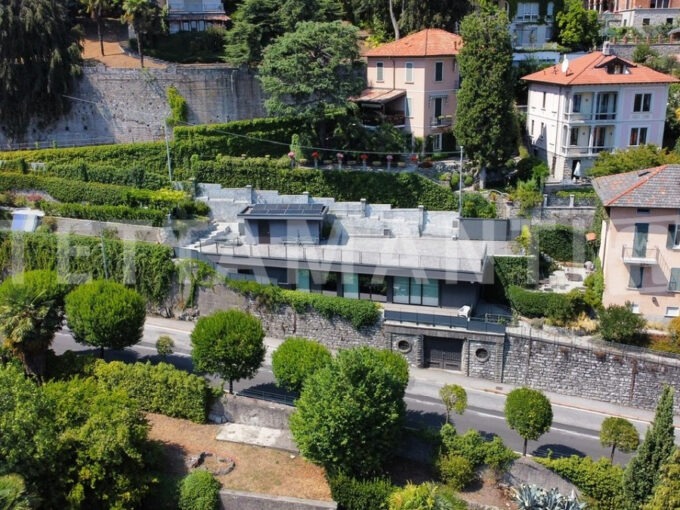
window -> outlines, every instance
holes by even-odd
[[[666,25],[672,26],[674,22],[673,18],[666,18]]]
[[[443,62],[436,62],[435,65],[435,82],[439,82],[443,81]]]
[[[572,98],[572,113],[580,113],[581,111],[581,102],[582,98],[581,94],[575,94]]]
[[[575,127],[577,128],[571,128],[570,130],[570,134],[569,145],[572,146],[578,146],[578,142],[579,128]]]
[[[546,92],[543,92],[542,95],[542,109],[545,109],[546,105]]]
[[[640,128],[632,128],[631,130],[629,144],[631,146],[637,146],[646,144],[647,140],[646,141],[647,135],[647,127],[642,127]]]
[[[642,288],[643,284],[644,274],[644,266],[630,266],[630,275],[628,287],[634,289],[638,289]]]
[[[599,93],[596,106],[596,120],[613,120],[616,116],[616,105],[618,96],[616,92]]]
[[[551,18],[553,17],[554,11],[554,2],[549,2],[547,5],[546,17],[550,19]]]
[[[668,290],[672,292],[680,292],[680,268],[671,268],[671,272],[669,281]]]
[[[433,281],[421,279],[404,277],[394,277],[393,286],[393,303],[414,304],[428,306],[439,306],[439,285],[437,280]]]
[[[645,26],[649,26],[650,24],[650,18],[643,18],[642,21],[642,25]]]
[[[537,20],[539,16],[539,3],[517,3],[517,10],[516,19],[519,20],[528,21]]]
[[[668,224],[667,248],[680,248],[680,225],[676,224]]]
[[[376,81],[379,82],[383,82],[384,80],[384,63],[382,62],[377,62],[376,65]]]
[[[533,118],[531,121],[531,124],[530,133],[532,137],[534,134],[535,121]]]
[[[635,94],[633,112],[649,112],[651,108],[651,93],[646,93],[644,94]]]
[[[408,119],[412,117],[412,100],[411,98],[407,98],[405,104],[405,115]]]
[[[639,215],[649,215],[650,213],[650,209],[648,208],[637,208],[636,210],[636,214]]]
[[[342,296],[346,298],[359,299],[359,280],[357,274],[349,273],[342,273]]]
[[[665,317],[676,317],[680,316],[680,308],[678,307],[666,307]]]
[[[405,82],[410,83],[414,82],[413,71],[413,63],[409,62],[408,61],[405,65]]]
[[[639,304],[637,303],[630,303],[630,311],[635,314],[640,314]]]
[[[432,142],[432,150],[435,152],[440,152],[442,149],[442,135],[443,134],[440,133],[433,135]]]
[[[303,269],[298,269],[297,272],[296,290],[310,292],[310,271]]]

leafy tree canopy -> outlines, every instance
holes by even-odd
[[[603,339],[608,341],[620,343],[634,343],[638,340],[641,333],[646,324],[645,319],[641,316],[634,313],[628,305],[610,305],[604,309],[599,313],[600,325],[600,329]]]
[[[81,72],[81,55],[80,38],[67,14],[65,2],[48,0],[5,0],[0,7],[0,127],[10,136],[22,136],[33,118],[50,123],[68,110],[69,104],[66,96],[73,90],[74,80]]]
[[[625,453],[634,451],[638,448],[639,442],[639,435],[633,424],[629,421],[623,418],[617,417],[608,417],[603,421],[600,432],[600,441],[603,446],[607,447],[611,446],[611,450],[610,461],[613,462],[614,455],[616,448]]]
[[[340,19],[342,10],[340,3],[336,0],[244,0],[237,8],[232,17],[234,27],[227,33],[225,49],[225,60],[230,63],[236,65],[246,64],[255,65],[261,61],[263,50],[283,34],[295,30],[296,24],[302,20],[309,21],[328,22]]]
[[[102,352],[105,347],[119,349],[136,344],[141,340],[146,313],[146,300],[135,291],[127,288],[121,284],[108,280],[96,280],[80,286],[66,296],[65,305],[68,325],[73,334],[74,338],[77,342],[101,348]]]
[[[290,337],[285,340],[272,355],[272,369],[278,385],[283,387],[290,391],[300,392],[304,382],[308,377],[331,362],[332,358],[329,349],[315,341],[302,338]]]
[[[667,510],[680,508],[680,448],[676,448],[674,453],[666,464],[662,468],[662,473],[661,478],[658,484],[655,488],[652,498],[644,508],[644,510]]]
[[[599,154],[593,166],[589,171],[589,175],[596,177],[621,173],[629,171],[640,170],[665,164],[680,163],[680,154],[674,152],[670,152],[653,145],[644,145],[626,150],[613,152],[612,153],[604,151]]]
[[[448,384],[440,388],[439,394],[446,408],[447,414],[447,423],[449,422],[451,410],[462,415],[467,407],[467,394],[464,388],[458,385],[452,384]]]
[[[291,432],[302,454],[310,460],[323,466],[331,473],[344,472],[352,476],[366,476],[381,472],[387,459],[392,455],[402,424],[405,413],[404,395],[407,382],[403,375],[408,371],[406,361],[398,354],[364,347],[340,351],[331,364],[319,370],[309,378],[296,405],[297,409],[290,418]],[[385,362],[388,356],[392,358],[390,362]]]
[[[465,43],[459,55],[460,73],[463,79],[458,95],[456,122],[454,130],[458,142],[465,147],[466,154],[484,166],[498,167],[505,163],[514,152],[517,133],[515,117],[513,111],[513,92],[512,47],[506,14],[490,7],[486,7],[465,17],[461,24],[461,35]]]
[[[265,336],[260,321],[255,317],[239,310],[230,310],[215,313],[209,316],[201,317],[198,321],[191,335],[192,349],[192,359],[195,367],[198,371],[217,375],[229,382],[229,392],[233,394],[233,382],[245,378],[252,377],[260,367],[264,360],[265,348],[263,341]]]
[[[346,106],[348,97],[360,93],[364,85],[363,73],[358,72],[364,68],[360,59],[357,41],[357,28],[338,22],[300,22],[295,31],[281,36],[265,50],[263,60],[259,68],[259,76],[266,96],[265,107],[270,114],[280,116],[317,113],[322,114],[326,107]]]
[[[560,43],[574,50],[589,50],[596,46],[599,42],[600,26],[597,13],[595,10],[586,9],[580,0],[566,0],[564,10],[557,13],[556,18],[557,24],[559,28],[559,37]]]
[[[535,440],[549,430],[552,424],[553,415],[551,405],[549,399],[540,391],[524,387],[515,389],[508,394],[505,405],[505,414],[506,420],[510,428],[516,431],[524,440],[523,455],[526,455],[528,440]]]

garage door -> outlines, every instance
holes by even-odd
[[[461,370],[462,351],[464,340],[459,339],[441,338],[424,336],[425,354],[425,362],[426,366],[453,370]]]

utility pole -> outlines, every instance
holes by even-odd
[[[164,137],[166,149],[167,161],[168,174],[170,182],[172,183],[172,173],[171,158],[169,144],[167,129],[167,120],[163,124]]]
[[[463,155],[464,149],[462,145],[460,147],[460,155],[459,178],[459,204],[458,208],[459,216],[459,222],[462,218],[462,214],[463,194]]]

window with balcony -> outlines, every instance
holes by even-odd
[[[384,63],[382,62],[377,62],[376,65],[376,81],[379,82],[383,82],[384,80]]]
[[[578,146],[579,130],[579,128],[571,128],[570,130],[569,145],[572,146]]]
[[[647,143],[647,127],[640,127],[638,128],[632,128],[630,134],[629,146],[636,146],[643,145]]]
[[[680,292],[680,268],[671,268],[671,272],[669,281],[668,290],[672,292]]]
[[[574,94],[572,98],[572,113],[581,113],[581,109],[582,95],[580,94]]]
[[[410,83],[414,82],[414,74],[413,72],[414,66],[412,62],[407,62],[405,65],[405,82]]]
[[[643,284],[645,268],[644,266],[630,266],[629,273],[629,282],[628,287],[634,289],[638,289],[642,288]]]
[[[608,92],[599,94],[596,107],[596,120],[613,120],[616,116],[616,106],[618,95],[616,92]]]
[[[412,304],[430,306],[439,306],[439,285],[437,280],[432,281],[422,279],[403,277],[394,277],[393,284],[393,303]]]
[[[676,249],[680,248],[680,225],[676,224],[668,225],[667,248]]]
[[[670,0],[650,0],[650,8],[655,9],[653,8],[665,9],[669,8],[669,6]]]
[[[439,82],[443,81],[443,62],[436,62],[435,65],[435,82]]]
[[[518,3],[517,8],[517,12],[514,20],[521,21],[534,21],[538,20],[539,14],[539,3]]]
[[[651,109],[651,93],[645,93],[643,94],[635,94],[633,112],[639,113],[640,112],[649,112]]]

